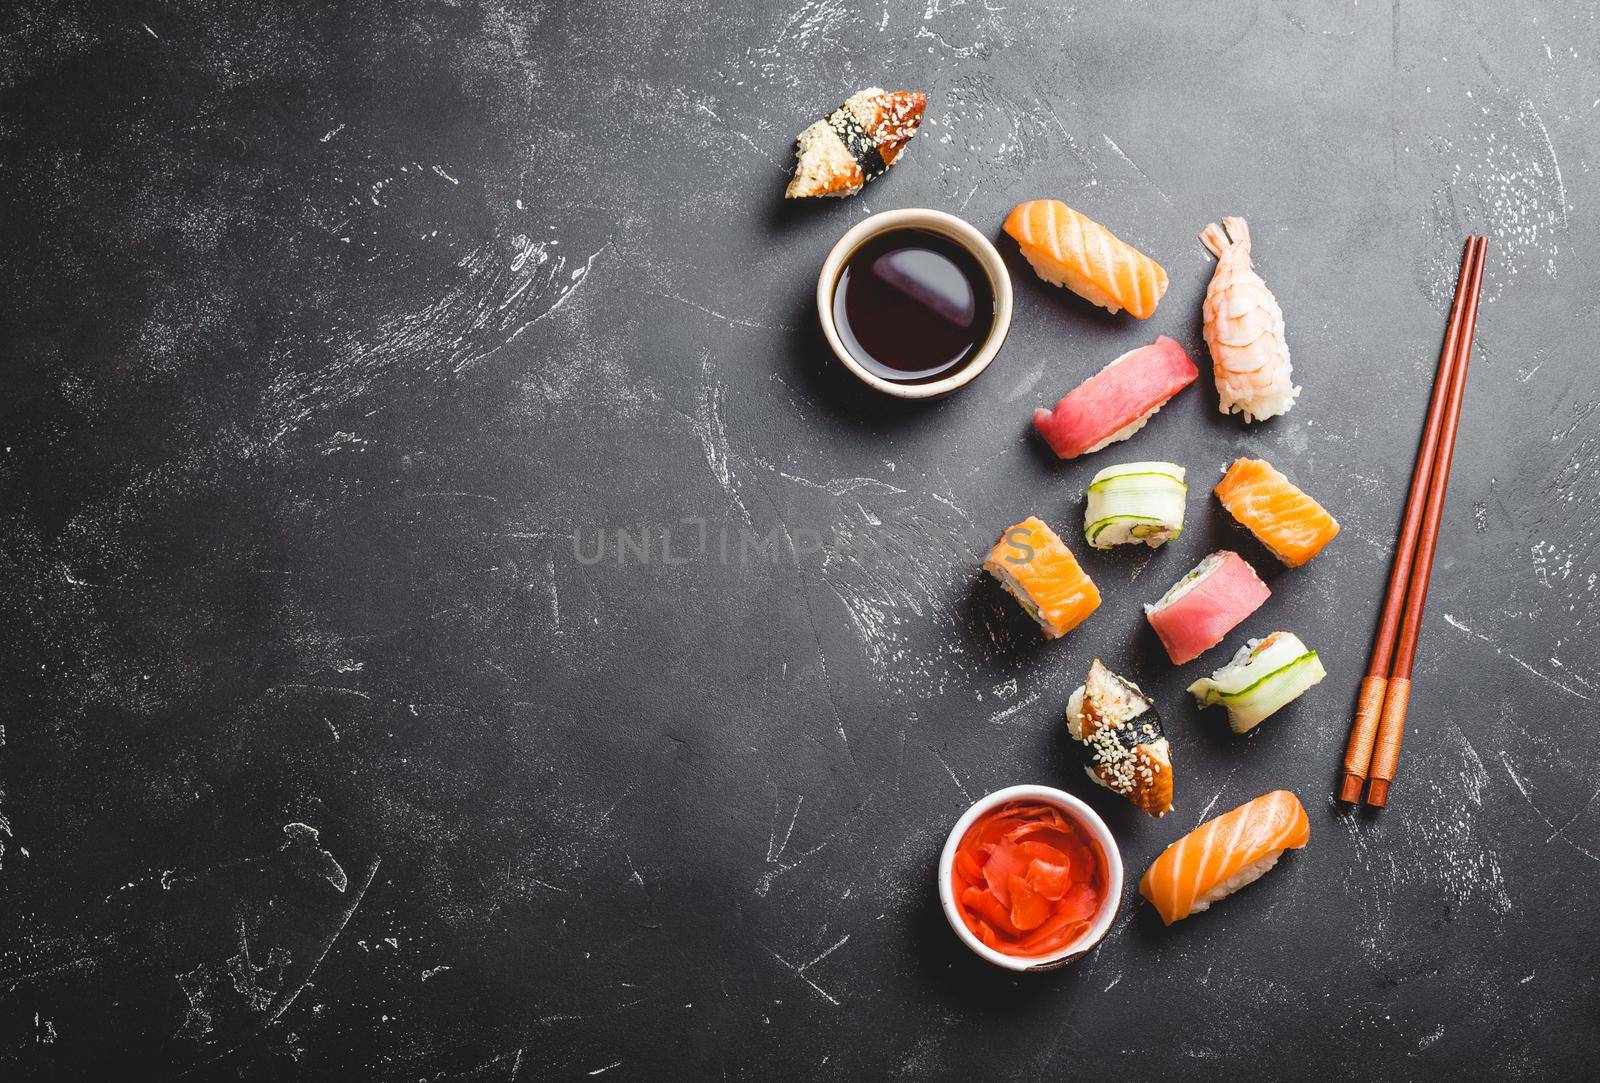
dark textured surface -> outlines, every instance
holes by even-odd
[[[636,0],[498,7],[408,0],[344,5],[21,5],[0,35],[0,182],[4,189],[0,673],[0,1073],[11,1079],[178,1073],[265,1078],[1005,1077],[1177,1078],[1325,1073],[1558,1075],[1600,1055],[1592,913],[1600,850],[1595,617],[1600,434],[1594,375],[1597,19],[1580,5],[960,3],[709,5]],[[957,211],[991,232],[1017,200],[1059,195],[1165,263],[1173,286],[1148,323],[1109,318],[1036,281],[1009,244],[1019,311],[995,368],[953,400],[901,409],[841,379],[812,330],[812,277],[833,238],[869,211],[919,204]],[[1219,909],[1169,930],[1130,891],[1110,939],[1067,971],[1023,980],[983,969],[944,927],[931,884],[936,848],[970,798],[1020,780],[1062,784],[1096,804],[1120,838],[1131,876],[1197,820],[1279,785],[1299,792],[1313,817],[1311,846]],[[1493,238],[1477,359],[1417,672],[1414,723],[1388,815],[1350,815],[1329,800],[1459,251],[1473,229]],[[1027,416],[1114,354],[1166,332],[1203,360],[1198,311],[1210,265],[1194,235],[1227,212],[1251,219],[1261,270],[1285,309],[1303,401],[1288,417],[1245,429],[1197,385],[1129,445],[1061,465],[1026,431]],[[1085,557],[1107,604],[1066,641],[1046,644],[975,567],[988,538],[1031,511],[1072,537],[1087,476],[1110,462],[1164,457],[1191,469],[1190,531],[1167,550]],[[1330,680],[1245,740],[1181,693],[1227,651],[1174,671],[1138,611],[1216,544],[1234,545],[1271,580],[1275,596],[1244,630],[1293,629],[1323,652]],[[1158,695],[1176,747],[1178,811],[1157,824],[1091,788],[1060,731],[1062,703],[1096,654]],[[900,164],[859,198],[803,208],[779,202],[794,132],[863,84],[926,89],[929,121]],[[1204,490],[1239,453],[1264,455],[1334,510],[1346,529],[1317,562],[1287,573],[1229,523]],[[617,529],[651,538],[651,561],[618,563]],[[741,531],[788,542],[740,560]],[[575,555],[600,529],[611,539],[598,565]]]

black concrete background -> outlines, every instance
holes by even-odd
[[[0,323],[7,387],[0,399],[0,1070],[9,1078],[239,1078],[1246,1077],[1483,1074],[1524,1079],[1579,1071],[1599,1053],[1592,900],[1600,859],[1594,631],[1600,434],[1593,353],[1598,19],[1570,4],[890,2],[400,3],[14,4],[0,29]],[[1007,241],[1018,302],[1013,335],[990,373],[947,402],[902,408],[843,380],[814,332],[810,290],[821,256],[850,222],[887,207],[943,207],[992,232],[1018,200],[1060,196],[1165,263],[1173,285],[1151,321],[1110,318],[1035,280]],[[931,868],[947,828],[973,797],[1020,780],[1059,784],[1095,803],[1120,839],[1131,877],[1198,820],[1277,786],[1296,790],[1312,814],[1311,846],[1217,910],[1167,930],[1130,889],[1110,939],[1069,970],[1025,979],[986,970],[960,948],[937,910]],[[1351,815],[1330,799],[1462,239],[1476,229],[1493,238],[1479,341],[1421,655],[1403,772],[1386,815]],[[1283,304],[1303,398],[1290,416],[1248,428],[1219,414],[1203,380],[1132,443],[1060,465],[1028,431],[1028,417],[1117,352],[1169,333],[1203,365],[1198,306],[1211,268],[1194,235],[1230,212],[1251,219],[1261,270]],[[1074,538],[1085,480],[1101,465],[1170,457],[1191,470],[1190,530],[1161,552],[1085,555],[1106,604],[1066,641],[1046,644],[976,567],[988,539],[1032,511]],[[1062,703],[1096,654],[1158,695],[1175,745],[1178,809],[1158,824],[1092,789],[1061,732]],[[857,199],[801,208],[780,201],[795,130],[871,83],[928,91],[928,122],[901,164]],[[1139,611],[1206,550],[1238,547],[1275,593],[1228,647],[1178,671],[1165,662]],[[1323,652],[1331,678],[1245,740],[1181,692],[1244,637],[1282,627]],[[1345,532],[1313,565],[1285,572],[1223,516],[1206,489],[1237,454],[1264,455],[1336,512]],[[651,559],[618,561],[617,530],[649,538]]]

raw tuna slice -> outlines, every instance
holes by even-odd
[[[1264,603],[1271,592],[1249,565],[1236,553],[1224,550],[1210,554],[1173,586],[1158,603],[1144,606],[1148,621],[1160,638],[1173,663],[1181,665],[1196,658],[1222,641],[1228,633]]]
[[[1197,378],[1199,372],[1178,343],[1163,335],[1155,343],[1121,355],[1063,397],[1052,411],[1035,409],[1034,426],[1061,458],[1068,459],[1096,451],[1134,435],[1169,399]]]

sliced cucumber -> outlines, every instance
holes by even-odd
[[[1086,541],[1093,547],[1107,549],[1119,544],[1142,542],[1154,548],[1179,536],[1183,527],[1186,493],[1183,467],[1165,462],[1136,462],[1105,468],[1095,475],[1088,487],[1084,534]]]
[[[1235,655],[1233,660],[1210,677],[1197,680],[1188,688],[1203,708],[1220,703],[1226,707],[1231,727],[1235,733],[1245,733],[1325,678],[1326,672],[1316,652],[1310,650],[1291,633],[1276,632],[1264,639],[1251,641]]]

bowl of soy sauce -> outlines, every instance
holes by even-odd
[[[817,308],[824,334],[838,359],[868,386],[900,398],[929,398],[947,394],[972,381],[988,367],[1003,344],[1012,315],[1012,289],[1008,271],[992,243],[970,224],[953,215],[930,209],[903,209],[871,215],[844,234],[825,260],[817,285]]]

